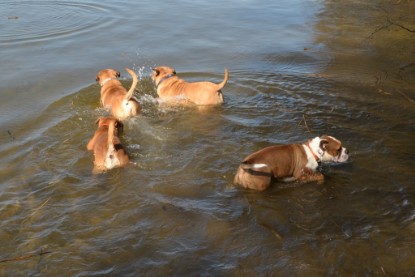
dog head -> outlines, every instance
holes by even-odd
[[[345,162],[349,159],[348,151],[344,146],[343,148],[341,141],[340,141],[332,136],[324,135],[320,137],[319,145],[319,149],[318,151],[321,156],[320,160],[323,162],[335,162],[342,163],[340,162]]]
[[[96,77],[96,81],[102,86],[106,81],[107,80],[116,79],[120,77],[120,72],[113,69],[104,69],[99,72]]]
[[[157,85],[165,78],[168,78],[168,76],[172,76],[176,75],[176,73],[175,69],[167,66],[161,66],[153,68],[152,67],[152,72],[151,77],[154,83]]]
[[[101,117],[97,119],[96,124],[98,124],[98,127],[108,127],[113,121],[115,124],[115,129],[117,134],[121,134],[123,131],[123,124],[119,121],[112,117]]]

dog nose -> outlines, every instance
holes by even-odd
[[[349,152],[346,148],[344,151],[345,154],[349,154]]]

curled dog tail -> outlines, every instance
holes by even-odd
[[[129,90],[124,98],[128,101],[132,98],[136,87],[138,83],[138,79],[136,73],[132,70],[128,68],[124,69],[132,76],[133,82],[130,89]]]
[[[222,89],[226,84],[229,78],[229,74],[228,69],[226,66],[224,75],[224,79],[221,83],[217,84],[218,86],[218,91]]]

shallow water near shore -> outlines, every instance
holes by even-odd
[[[0,57],[2,68],[0,85],[0,275],[5,276],[290,276],[374,275],[410,276],[415,274],[415,177],[413,160],[415,125],[414,4],[410,1],[304,1],[180,1],[174,4],[150,1],[50,1],[7,1],[0,3]],[[346,164],[322,166],[325,184],[275,183],[269,190],[260,193],[233,187],[232,180],[238,164],[247,155],[271,144],[300,143],[324,133],[340,138],[352,157]],[[99,87],[94,78],[103,67],[120,70],[125,88],[132,84],[125,67],[133,68],[140,78],[136,94],[143,106],[142,114],[125,122],[121,139],[131,158],[130,166],[92,175],[93,156],[85,148],[96,128],[95,119],[108,113],[99,106]],[[230,78],[224,89],[225,105],[208,109],[164,107],[157,105],[155,88],[149,77],[152,66],[169,65],[185,80],[221,82],[225,66],[229,68]]]

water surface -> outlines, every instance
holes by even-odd
[[[116,276],[158,275],[195,276],[270,276],[377,275],[410,276],[414,274],[415,197],[413,152],[414,148],[415,83],[413,2],[409,1],[284,1],[181,1],[173,4],[154,1],[52,1],[7,1],[0,3],[0,58],[3,71],[0,77],[0,226],[1,260],[33,255],[29,258],[0,263],[0,274],[7,276],[77,276],[101,275]],[[340,139],[351,152],[351,161],[343,165],[327,165],[321,169],[326,177],[324,185],[275,183],[267,192],[259,193],[232,187],[233,176],[240,160],[251,152],[272,144],[300,142],[321,134],[330,134]],[[132,160],[130,166],[98,175],[92,174],[92,154],[86,151],[86,145],[96,129],[95,120],[107,112],[99,106],[99,86],[93,82],[98,71],[109,67],[121,70],[126,88],[132,83],[124,68],[133,68],[141,77],[136,95],[144,105],[143,114],[126,122],[122,139]],[[221,82],[225,66],[229,67],[230,79],[224,90],[225,102],[223,106],[201,111],[195,108],[167,108],[157,106],[155,89],[149,78],[151,66],[170,65],[186,80]]]

